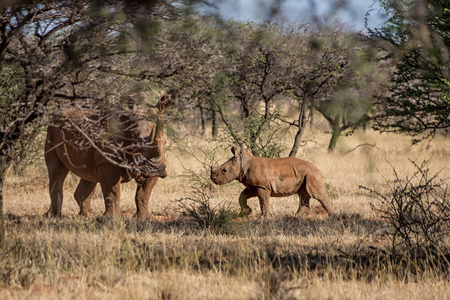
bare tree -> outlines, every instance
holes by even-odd
[[[228,60],[214,78],[213,93],[215,107],[219,113],[229,133],[236,142],[242,142],[257,155],[278,156],[280,151],[276,136],[283,127],[278,121],[280,114],[277,103],[290,88],[289,84],[290,74],[289,62],[286,58],[286,50],[283,45],[284,41],[283,30],[278,24],[251,24],[245,25],[231,22],[228,29],[233,35],[236,42],[222,50]],[[240,115],[236,117],[232,112],[237,110]]]
[[[298,119],[292,124],[297,130],[289,156],[295,157],[301,144],[301,138],[311,119],[312,110],[314,106],[328,98],[332,91],[338,84],[346,74],[349,64],[348,49],[349,45],[345,38],[345,34],[338,25],[335,29],[328,28],[317,29],[305,27],[302,32],[297,34],[298,36],[297,40],[291,42],[300,46],[302,50],[300,51],[298,61],[302,63],[299,64],[297,73],[292,82],[293,95],[297,102],[298,108]]]
[[[314,104],[315,109],[321,113],[328,122],[331,128],[331,136],[328,148],[329,151],[333,151],[339,138],[343,134],[352,134],[354,130],[360,126],[365,125],[370,120],[370,116],[373,106],[375,94],[383,89],[379,88],[381,75],[378,63],[369,56],[370,52],[367,48],[367,43],[356,38],[352,35],[348,35],[347,38],[353,38],[350,43],[343,45],[341,58],[343,67],[339,71],[339,75],[334,77],[335,83],[329,90],[328,94],[319,102]]]
[[[361,97],[360,93],[356,89],[348,87],[343,87],[332,94],[334,95],[317,105],[316,108],[325,118],[328,122],[331,128],[331,133],[332,135],[328,147],[328,151],[333,151],[339,138],[343,132],[350,130],[350,134],[355,129],[369,120],[368,112],[369,112],[372,105],[372,102]]]
[[[280,149],[274,149],[274,142],[280,139],[275,138],[277,131],[283,132],[288,128],[282,124],[298,129],[289,155],[295,157],[300,146],[302,134],[309,123],[309,114],[315,105],[328,99],[333,91],[348,73],[351,63],[350,50],[351,44],[346,33],[339,28],[323,27],[319,30],[311,26],[304,26],[288,28],[276,24],[248,25],[237,24],[233,31],[235,39],[239,41],[228,55],[230,62],[222,69],[220,84],[216,85],[214,92],[220,96],[216,104],[224,122],[230,133],[237,142],[243,142],[255,153],[264,155],[278,153]],[[292,110],[297,109],[297,118],[293,122],[281,115],[279,108],[282,103],[288,103]],[[227,112],[233,103],[240,108],[241,118],[232,120]],[[235,126],[241,122],[243,126]]]
[[[82,14],[87,9],[83,2],[69,2],[62,4],[56,1],[50,1],[40,4],[0,5],[1,22],[0,33],[1,38],[0,51],[0,69],[2,78],[10,81],[9,85],[3,86],[0,112],[1,116],[0,133],[0,151],[1,155],[0,170],[0,212],[2,212],[3,195],[2,188],[5,174],[14,159],[19,141],[26,137],[30,130],[44,114],[55,93],[66,85],[62,79],[65,72],[63,67],[64,57],[64,38],[56,34],[67,30],[76,23],[82,21]],[[2,240],[4,232],[2,229],[0,240]]]
[[[354,55],[352,37],[337,26],[333,29],[324,27],[319,30],[312,26],[304,26],[287,28],[275,23],[259,24],[244,24],[232,21],[222,22],[198,18],[189,22],[189,26],[180,29],[180,25],[165,31],[164,42],[157,51],[161,51],[165,66],[178,66],[175,76],[164,77],[165,84],[176,85],[189,100],[183,101],[184,106],[200,108],[202,124],[206,124],[205,116],[208,111],[213,122],[218,122],[214,112],[219,114],[228,134],[238,143],[242,142],[256,154],[270,156],[279,155],[281,146],[277,143],[279,136],[290,127],[295,127],[297,131],[289,156],[296,156],[301,143],[301,137],[310,120],[309,115],[314,107],[323,102],[328,100],[343,81],[352,74],[356,74],[353,61]],[[297,119],[293,121],[282,115],[279,109],[283,103],[291,106],[290,111],[297,110]],[[218,127],[214,124],[213,129]]]

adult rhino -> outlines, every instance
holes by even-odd
[[[211,179],[215,184],[222,185],[237,180],[246,187],[240,195],[239,202],[241,209],[240,216],[244,216],[249,215],[252,211],[247,202],[248,198],[258,197],[260,202],[261,212],[264,217],[269,216],[269,201],[270,197],[283,197],[296,194],[300,197],[300,204],[296,215],[304,215],[310,210],[310,197],[317,199],[327,211],[329,215],[333,214],[332,204],[326,193],[324,181],[323,177],[319,169],[313,164],[297,158],[288,157],[275,159],[254,156],[250,151],[245,151],[240,147],[234,146],[230,149],[234,156],[222,165],[214,167],[211,166]]]
[[[105,216],[116,217],[121,215],[120,204],[120,184],[134,179],[137,184],[135,199],[137,211],[135,216],[142,220],[149,216],[148,203],[150,195],[159,177],[163,178],[167,175],[165,161],[165,145],[162,112],[170,103],[170,95],[166,95],[161,98],[153,112],[157,117],[156,123],[148,121],[144,118],[138,118],[136,112],[123,110],[115,111],[89,109],[71,108],[64,111],[62,116],[56,117],[48,127],[45,145],[45,159],[48,170],[51,205],[46,215],[60,218],[63,198],[63,183],[69,171],[81,178],[74,195],[80,209],[80,215],[89,215],[91,211],[91,198],[98,182],[100,183],[105,203]]]

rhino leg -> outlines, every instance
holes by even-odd
[[[310,209],[310,196],[304,193],[299,192],[298,194],[299,198],[300,201],[298,210],[296,214],[298,216],[304,216]]]
[[[315,176],[313,175],[306,178],[306,190],[308,194],[309,195],[319,201],[330,216],[334,214],[334,213],[331,201],[327,195],[325,187],[325,184],[322,176]]]
[[[137,211],[135,215],[139,220],[147,219],[149,215],[148,204],[151,193],[158,180],[158,177],[152,177],[145,179],[145,180],[142,184],[138,184],[137,187],[135,198],[135,200]]]
[[[266,218],[267,217],[269,216],[270,212],[269,202],[270,196],[270,192],[266,190],[262,189],[258,189],[257,194],[260,204],[261,211],[261,215]]]
[[[241,192],[241,193],[239,197],[239,203],[241,208],[241,212],[239,213],[239,217],[243,217],[248,215],[251,214],[252,210],[247,204],[247,200],[250,198],[258,196],[253,192],[250,189],[246,188]]]
[[[105,211],[104,215],[107,217],[116,217],[121,216],[120,203],[120,192],[121,176],[117,174],[117,170],[112,167],[110,168],[108,164],[100,168],[100,183],[105,203]]]
[[[320,202],[327,212],[329,216],[333,215],[334,213],[333,207],[331,201],[326,194],[326,192],[319,194],[315,194],[314,198],[318,200]]]
[[[55,151],[46,151],[45,158],[48,170],[49,180],[49,189],[51,201],[51,205],[45,216],[60,217],[62,216],[61,212],[63,199],[63,184],[66,177],[69,171],[59,159],[57,156]]]
[[[92,214],[91,203],[91,199],[95,191],[96,183],[81,179],[78,185],[74,194],[74,197],[78,204],[80,208],[80,210],[79,214],[85,216],[89,216],[87,215]]]

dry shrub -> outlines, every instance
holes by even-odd
[[[199,228],[208,229],[214,232],[218,232],[226,228],[230,221],[237,218],[238,213],[230,207],[229,203],[221,202],[216,205],[212,204],[210,193],[204,188],[194,188],[194,192],[190,196],[178,200],[179,205],[184,211],[186,215],[193,218]]]
[[[392,229],[390,233],[392,240],[392,246],[394,253],[407,249],[411,253],[440,254],[445,244],[445,239],[448,235],[450,231],[450,205],[448,191],[448,186],[444,179],[439,178],[439,173],[432,173],[428,167],[429,159],[418,165],[415,161],[411,161],[416,171],[410,176],[402,178],[394,167],[393,168],[395,179],[392,183],[388,185],[390,192],[387,196],[380,193],[369,189],[379,200],[379,205],[373,205],[373,209],[385,220],[391,225]]]

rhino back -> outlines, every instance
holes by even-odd
[[[93,182],[99,182],[98,158],[99,154],[94,148],[90,146],[88,141],[75,135],[72,131],[59,128],[57,124],[53,124],[48,127],[45,151],[54,151],[54,152],[61,163],[69,170],[81,178]],[[51,155],[49,159],[54,159]]]
[[[266,189],[270,191],[272,196],[277,197],[281,197],[294,194],[298,191],[304,182],[307,175],[319,170],[311,163],[296,158],[286,157],[288,158],[273,159],[261,157],[254,157],[251,162],[248,168],[244,184],[250,187],[257,187]]]

